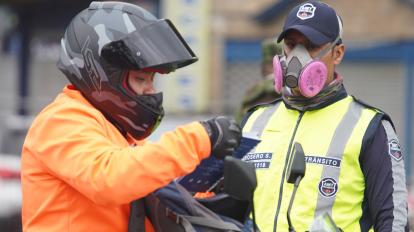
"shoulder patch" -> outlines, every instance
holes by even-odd
[[[403,155],[402,153],[400,144],[397,136],[390,122],[386,120],[383,120],[382,123],[386,133],[388,142],[388,153],[394,160],[399,161],[403,159]]]
[[[396,139],[392,139],[388,141],[388,149],[389,155],[397,161],[400,161],[403,157],[401,149],[401,147],[398,140]]]

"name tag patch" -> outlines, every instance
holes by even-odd
[[[339,159],[326,157],[312,156],[305,156],[305,162],[308,163],[319,164],[328,166],[335,167],[339,168],[341,164],[341,160]]]
[[[246,155],[242,158],[243,161],[250,162],[254,163],[255,167],[258,168],[268,168],[270,167],[270,163],[273,155],[274,154],[269,152],[265,152],[263,153],[250,153]]]

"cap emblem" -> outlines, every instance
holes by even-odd
[[[314,16],[314,12],[315,14],[316,7],[314,7],[311,3],[307,3],[301,6],[300,7],[297,13],[297,17],[303,20],[307,19],[315,17]]]

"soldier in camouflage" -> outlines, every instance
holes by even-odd
[[[273,69],[272,62],[275,55],[282,55],[282,46],[273,39],[267,39],[263,40],[262,45],[261,77],[262,79],[247,90],[245,94],[240,107],[236,114],[236,121],[240,122],[247,110],[256,105],[262,103],[269,102],[280,97],[280,95],[275,92],[273,84]]]

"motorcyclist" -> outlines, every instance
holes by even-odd
[[[240,139],[240,131],[235,121],[225,117],[218,117],[205,121],[187,124],[163,135],[159,142],[148,142],[144,139],[153,132],[163,117],[162,94],[157,92],[154,86],[155,73],[165,74],[194,62],[198,59],[170,21],[158,19],[144,9],[132,4],[120,2],[92,2],[89,7],[74,17],[61,40],[61,55],[57,66],[70,81],[57,98],[39,113],[28,131],[23,147],[21,164],[22,174],[23,205],[22,209],[23,231],[60,231],[127,231],[130,214],[130,204],[179,177],[191,172],[202,160],[211,154],[219,158],[232,154]],[[151,224],[146,220],[146,231],[153,231]]]

